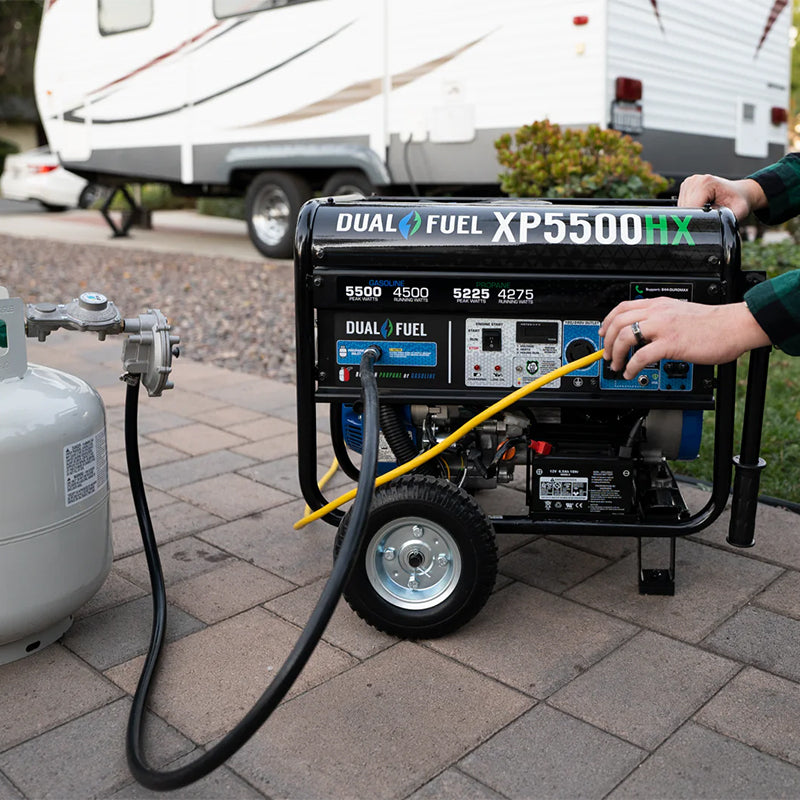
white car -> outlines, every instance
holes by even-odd
[[[6,199],[22,201],[38,200],[48,211],[62,211],[68,208],[88,208],[102,195],[102,188],[63,168],[60,164],[57,156],[51,152],[49,146],[43,146],[18,154],[7,155],[0,181],[0,195]]]

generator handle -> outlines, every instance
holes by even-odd
[[[753,350],[750,355],[740,454],[733,459],[735,470],[729,528],[727,543],[739,547],[752,547],[755,542],[754,535],[761,471],[766,465],[766,461],[759,456],[760,450],[768,368],[771,345]]]

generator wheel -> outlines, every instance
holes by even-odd
[[[268,258],[290,258],[293,253],[294,234],[296,221],[301,205],[312,195],[309,186],[302,178],[287,172],[275,171],[261,172],[255,177],[248,187],[245,198],[245,212],[250,239],[256,248]]]
[[[497,552],[493,527],[473,498],[451,483],[431,476],[412,475],[401,477],[376,491],[362,548],[344,591],[347,603],[367,622],[382,631],[405,638],[434,638],[455,631],[475,616],[489,598],[497,574]],[[335,543],[334,559],[338,554],[351,517],[349,512],[340,524]]]

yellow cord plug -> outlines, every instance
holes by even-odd
[[[378,477],[375,482],[376,488],[420,466],[450,447],[455,442],[480,424],[534,391],[556,379],[577,370],[585,368],[602,358],[605,350],[601,349],[589,355],[564,365],[540,377],[528,384],[516,390],[470,419],[446,438],[430,449],[425,451],[409,461]],[[320,518],[354,498],[358,490],[354,488],[321,508],[297,521],[292,527],[297,530]]]

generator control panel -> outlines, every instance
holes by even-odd
[[[579,357],[591,354],[603,345],[598,332],[603,316],[620,301],[660,296],[710,304],[731,302],[733,261],[737,258],[733,220],[718,210],[626,205],[554,205],[537,201],[457,201],[345,200],[314,201],[313,229],[300,256],[305,287],[312,297],[316,330],[316,388],[318,399],[351,399],[359,393],[358,366],[363,349],[378,343],[383,354],[376,370],[382,396],[396,400],[485,401],[496,399]],[[649,364],[629,381],[600,361],[548,384],[530,400],[534,403],[588,399],[614,404],[708,408],[713,404],[714,369],[673,359]]]

